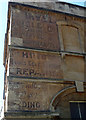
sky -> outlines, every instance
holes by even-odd
[[[6,24],[7,20],[7,0],[0,0],[0,106],[2,104],[3,92],[4,78],[4,71],[3,60],[3,56],[4,42],[4,38],[6,31],[6,26],[7,22]]]
[[[4,46],[4,42],[5,36],[7,25],[7,16],[8,4],[8,0],[0,0],[0,108],[2,106],[3,100],[3,96],[4,82],[4,73],[3,58]],[[85,0],[59,0],[62,1],[68,2],[79,5],[84,6],[84,4]]]

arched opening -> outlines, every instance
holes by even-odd
[[[73,87],[69,87],[64,89],[57,94],[53,99],[51,102],[51,106],[55,111],[55,112],[59,113],[60,120],[62,118],[68,119],[67,118],[71,119],[72,118],[71,114],[72,116],[71,112],[71,108],[73,109],[73,105],[72,103],[72,107],[70,105],[71,101],[73,104],[75,101],[78,106],[78,103],[85,103],[86,101],[86,89],[85,87],[84,92],[78,92],[77,93],[76,88],[74,85]]]

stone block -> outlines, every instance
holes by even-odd
[[[63,71],[64,75],[64,79],[70,81],[68,80],[73,81],[71,80],[76,81],[74,80],[79,81],[83,81],[84,82],[85,81],[84,77],[85,73],[84,68],[84,57],[82,56],[76,56],[70,55],[66,55],[64,60],[63,61],[63,69],[64,73]]]

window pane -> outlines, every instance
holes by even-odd
[[[79,112],[78,108],[78,104],[76,103],[70,103],[70,107],[71,115],[71,120],[80,120]]]
[[[79,103],[80,107],[81,115],[82,116],[82,120],[86,120],[86,103]]]

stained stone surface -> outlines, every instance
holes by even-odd
[[[45,2],[27,2],[27,0],[23,1],[22,0],[17,2],[23,3],[25,4],[11,3],[9,5],[8,25],[5,43],[4,54],[5,76],[5,84],[4,88],[5,94],[4,93],[5,99],[4,98],[5,110],[5,118],[8,120],[14,119],[14,120],[18,119],[27,120],[36,120],[43,119],[47,120],[54,119],[58,120],[58,117],[63,118],[70,118],[70,101],[85,101],[86,97],[85,68],[86,59],[85,56],[85,45],[84,47],[85,42],[84,38],[85,32],[84,26],[85,26],[84,12],[85,8],[76,6],[62,2],[49,1]]]

